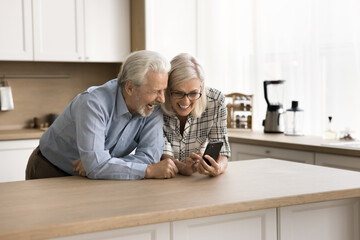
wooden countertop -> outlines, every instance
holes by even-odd
[[[44,131],[37,129],[19,129],[15,130],[0,130],[0,141],[15,140],[35,139],[40,139]]]
[[[345,155],[351,156],[360,157],[360,150],[340,147],[332,146],[328,144],[335,143],[339,143],[339,140],[325,140],[318,136],[287,136],[283,134],[272,134],[254,131],[247,131],[235,129],[228,129],[228,133],[229,141],[235,143],[239,143],[281,148],[288,149],[308,151],[322,153]]]
[[[79,177],[67,177],[16,182],[0,183],[0,239],[39,239],[63,236],[157,223],[255,210],[269,208],[347,198],[360,197],[360,172],[342,170],[292,162],[269,159],[230,162],[227,171],[222,175],[214,178],[198,175],[187,177],[179,175],[175,178],[166,180],[143,180],[127,181],[95,180]]]

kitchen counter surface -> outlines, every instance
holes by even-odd
[[[180,176],[166,180],[145,180],[127,181],[95,180],[79,177],[67,177],[4,183],[0,183],[0,239],[39,239],[63,236],[143,225],[248,211],[270,208],[348,198],[360,197],[360,172],[342,170],[292,162],[269,159],[230,162],[227,171],[222,175],[214,178],[198,175],[188,177]]]
[[[16,140],[35,139],[40,139],[44,131],[37,129],[20,129],[16,130],[0,130],[0,141]]]
[[[252,131],[246,131],[234,129],[228,129],[228,133],[229,141],[233,143],[237,143],[257,145],[271,147],[275,147],[287,149],[299,150],[316,152],[320,153],[324,153],[346,155],[351,156],[360,157],[360,143],[358,149],[343,147],[336,146],[335,143],[337,144],[342,142],[345,143],[350,143],[349,141],[329,140],[325,140],[318,136],[287,136],[283,134],[266,134],[262,132]]]
[[[340,143],[340,141],[330,140],[325,140],[318,136],[286,136],[283,134],[264,134],[263,132],[251,131],[246,131],[234,129],[228,129],[228,134],[230,142],[237,143],[249,144],[272,147],[316,152],[323,153],[336,154],[360,157],[360,142],[359,145],[359,149],[347,148],[346,147],[332,146],[333,143]],[[39,139],[45,131],[37,129],[19,129],[17,130],[0,130],[0,141],[32,139]]]

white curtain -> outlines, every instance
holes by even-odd
[[[327,116],[333,116],[332,128],[339,133],[347,128],[351,130],[353,136],[360,136],[360,53],[360,0],[202,0],[198,0],[197,10],[198,14],[197,25],[198,30],[197,41],[197,56],[204,68],[207,84],[220,90],[225,93],[238,92],[255,95],[253,129],[258,130],[263,130],[262,121],[265,117],[266,107],[263,91],[263,81],[283,79],[285,83],[284,108],[290,108],[292,99],[299,101],[299,107],[305,110],[304,129],[306,135],[321,135],[327,127]]]

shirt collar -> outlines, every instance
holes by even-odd
[[[121,87],[118,87],[117,91],[116,110],[116,116],[119,117],[125,114],[131,114],[128,109],[127,105],[126,105],[124,97],[123,98]]]

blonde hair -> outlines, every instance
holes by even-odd
[[[146,83],[146,75],[148,71],[151,71],[163,73],[168,73],[170,69],[170,64],[168,60],[163,56],[159,53],[152,51],[144,50],[136,51],[130,54],[122,65],[120,71],[118,75],[118,85],[123,89],[127,81],[132,82],[135,86],[139,87]]]
[[[168,84],[168,88],[165,94],[165,102],[162,106],[163,111],[168,115],[176,115],[171,105],[170,92],[174,87],[187,81],[195,78],[200,80],[201,84],[201,97],[195,102],[195,106],[191,113],[196,118],[200,117],[203,112],[205,111],[207,103],[207,99],[205,91],[204,77],[203,70],[201,66],[196,59],[196,58],[186,53],[181,53],[173,58],[171,61],[171,68],[169,73]]]

